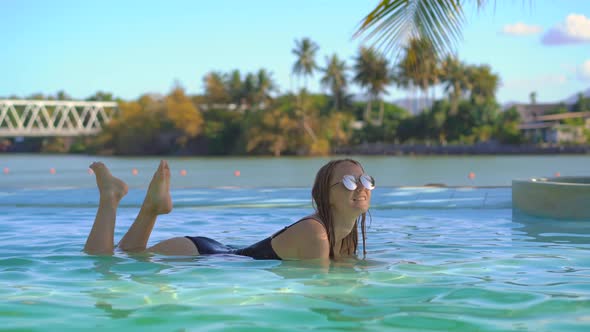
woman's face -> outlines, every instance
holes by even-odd
[[[371,195],[371,191],[367,189],[359,182],[357,182],[357,189],[350,191],[341,183],[343,176],[348,175],[354,176],[357,180],[363,173],[362,167],[350,162],[343,162],[336,165],[329,185],[333,185],[330,189],[330,204],[332,208],[340,213],[348,213],[358,215],[367,212],[370,206]]]

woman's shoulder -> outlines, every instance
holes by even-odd
[[[303,231],[311,232],[319,234],[327,234],[326,229],[322,221],[316,216],[311,215],[313,216],[308,216],[301,219],[297,222],[298,223],[293,224],[293,228],[297,226]]]
[[[272,236],[273,238],[280,236],[284,238],[305,238],[309,239],[318,238],[322,239],[327,238],[326,228],[320,218],[314,215],[309,215],[311,216],[304,217],[300,219],[296,222],[286,227]]]
[[[311,259],[329,257],[329,245],[328,236],[325,228],[319,219],[311,218],[303,218],[282,231],[280,234],[273,236],[272,245],[276,252],[281,258],[292,259]]]

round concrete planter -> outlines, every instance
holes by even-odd
[[[512,180],[512,203],[514,211],[519,211],[535,216],[562,219],[586,219],[590,220],[590,177],[556,177],[552,178],[535,178],[527,180]]]

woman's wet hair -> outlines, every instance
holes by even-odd
[[[323,222],[326,229],[330,245],[330,258],[334,257],[335,238],[334,229],[334,217],[331,210],[329,197],[330,197],[331,182],[332,176],[337,165],[347,162],[352,163],[363,169],[360,163],[351,159],[340,159],[331,161],[325,165],[317,172],[312,191],[312,203],[317,214]],[[363,246],[363,256],[366,256],[366,236],[365,227],[366,213],[362,213],[355,223],[351,233],[342,240],[340,254],[345,254],[352,255],[356,254],[358,246],[358,223],[361,222],[361,226]],[[347,248],[348,252],[342,252],[343,248]]]

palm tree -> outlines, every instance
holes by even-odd
[[[231,102],[240,107],[243,103],[244,94],[243,87],[243,83],[241,78],[241,74],[239,70],[235,69],[230,73],[228,78],[226,82],[227,90],[230,96]]]
[[[68,100],[72,100],[72,98],[63,90],[61,90],[56,93],[56,100],[61,100],[59,101]]]
[[[256,101],[257,97],[257,85],[258,85],[257,81],[256,76],[251,73],[248,73],[245,78],[242,91],[243,91],[243,97],[247,105],[247,107],[252,107]]]
[[[296,46],[291,52],[297,56],[297,59],[293,67],[293,73],[298,76],[303,76],[304,80],[304,90],[300,94],[298,103],[301,107],[300,108],[301,119],[302,125],[305,130],[312,138],[314,142],[318,139],[317,138],[310,125],[308,120],[307,109],[303,106],[307,104],[305,100],[303,100],[306,94],[305,90],[307,90],[307,76],[313,76],[313,73],[318,67],[315,61],[315,55],[319,48],[319,46],[308,38],[304,38],[300,41],[295,40]]]
[[[534,92],[531,92],[529,96],[530,98],[530,103],[533,105],[535,105],[537,100],[537,95],[536,91],[532,91]]]
[[[470,73],[471,87],[471,97],[472,101],[476,104],[481,104],[486,101],[495,97],[495,94],[499,86],[500,81],[499,76],[493,73],[489,65],[483,65],[471,67]]]
[[[385,92],[388,85],[392,80],[388,62],[384,57],[371,48],[363,48],[360,49],[358,56],[355,59],[354,69],[355,75],[353,80],[358,83],[361,87],[366,89],[369,96],[365,116],[366,121],[370,121],[375,125],[381,125],[383,119],[384,105],[380,97]],[[371,110],[372,102],[380,102],[379,117],[377,121],[371,120]]]
[[[433,44],[435,52],[439,55],[450,53],[461,36],[461,29],[464,18],[463,9],[466,1],[456,0],[381,0],[377,6],[364,18],[355,36],[365,35],[365,39],[373,39],[387,51],[396,49],[409,38],[416,38],[428,40]],[[489,0],[471,0],[481,10]]]
[[[466,66],[454,56],[447,56],[441,64],[440,80],[443,82],[445,92],[448,93],[451,105],[451,114],[455,115],[458,110],[458,104],[464,94],[471,90],[470,73],[470,67]]]
[[[224,77],[222,73],[216,72],[211,72],[206,75],[204,79],[205,85],[205,94],[207,98],[207,102],[213,104],[220,104],[228,102],[229,96],[224,83]]]
[[[347,81],[347,77],[346,73],[347,67],[345,61],[341,61],[334,53],[331,58],[326,58],[326,67],[321,69],[324,73],[324,75],[321,79],[321,85],[331,91],[334,102],[334,106],[337,111],[343,106],[343,101],[346,95]]]
[[[259,103],[266,104],[271,98],[270,93],[276,89],[276,85],[273,81],[270,73],[269,73],[264,69],[260,69],[257,74],[256,87],[257,98],[256,102]]]
[[[307,76],[313,76],[314,72],[318,67],[315,61],[315,53],[319,50],[319,46],[310,39],[308,38],[304,38],[300,41],[296,40],[295,43],[295,47],[291,52],[296,55],[297,59],[294,65],[292,70],[295,75],[299,76],[303,76],[304,80],[304,86],[307,90]]]
[[[590,105],[589,106],[590,99],[585,97],[584,93],[581,92],[577,94],[577,102],[574,104],[572,112],[586,112],[588,109]]]
[[[428,40],[422,39],[416,39],[414,38],[409,40],[408,44],[404,48],[404,56],[397,65],[397,69],[398,85],[406,87],[419,87],[423,94],[423,108],[426,107],[428,96],[428,91],[430,87],[438,83],[440,69],[438,59],[433,46]]]

